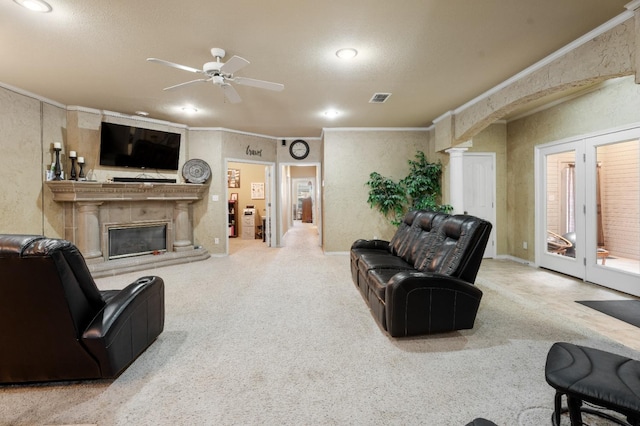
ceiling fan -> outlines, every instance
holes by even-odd
[[[238,56],[234,56],[224,63],[220,61],[225,55],[225,50],[220,48],[212,48],[211,53],[216,60],[212,62],[207,62],[199,69],[155,58],[147,58],[148,61],[195,73],[205,74],[203,78],[189,81],[165,88],[162,90],[170,90],[201,82],[210,82],[222,88],[225,98],[232,103],[238,103],[242,100],[236,90],[231,84],[232,83],[276,91],[280,91],[284,89],[284,85],[277,83],[243,77],[234,77],[233,74],[251,63],[247,60]]]

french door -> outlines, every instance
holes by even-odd
[[[540,266],[640,297],[640,127],[637,127],[539,147],[536,152],[536,261]]]

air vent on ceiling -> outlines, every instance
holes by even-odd
[[[369,103],[384,103],[390,97],[391,93],[374,93],[374,94],[370,100]]]

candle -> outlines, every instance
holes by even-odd
[[[83,164],[84,162],[84,157],[78,157],[77,161],[78,161],[79,164]]]
[[[61,143],[57,142],[55,143],[54,144],[54,149],[61,149]]]
[[[69,158],[76,158],[77,154],[76,151],[70,151],[69,156]]]

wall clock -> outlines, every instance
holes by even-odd
[[[290,154],[294,159],[301,160],[305,158],[309,155],[310,149],[308,143],[303,140],[299,139],[295,140],[290,144],[289,149]]]

